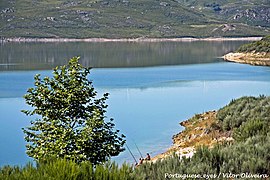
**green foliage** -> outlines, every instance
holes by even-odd
[[[261,52],[270,53],[270,36],[267,36],[265,37],[259,41],[243,45],[242,46],[238,48],[237,52],[254,52],[256,53]]]
[[[259,135],[251,136],[244,141],[235,143],[222,149],[222,153],[224,153],[226,160],[223,164],[222,170],[227,172],[230,171],[233,173],[248,172],[253,173],[270,174],[270,166],[269,162],[270,158],[269,151],[270,153],[270,135],[269,133],[266,135]]]
[[[250,120],[258,119],[269,122],[270,106],[270,97],[261,96],[259,97],[243,97],[236,100],[231,101],[229,104],[219,110],[217,114],[217,119],[221,122],[223,130],[231,130],[239,127],[243,124],[242,123],[246,122]]]
[[[79,58],[75,57],[69,61],[68,66],[57,67],[54,69],[52,78],[46,77],[42,80],[39,74],[35,76],[34,88],[29,88],[26,95],[24,97],[27,104],[34,108],[31,110],[22,110],[26,115],[36,117],[36,120],[31,120],[31,126],[23,129],[25,135],[25,139],[28,143],[27,146],[27,154],[37,160],[45,160],[52,157],[72,159],[77,162],[88,161],[94,164],[102,163],[108,160],[111,156],[115,156],[124,150],[123,146],[125,142],[124,135],[119,135],[119,130],[114,130],[114,124],[112,119],[108,122],[105,121],[105,115],[107,106],[105,102],[108,98],[108,94],[104,94],[101,98],[97,98],[97,93],[87,77],[91,69],[82,67],[78,62]]]
[[[131,179],[130,173],[132,173],[133,167],[124,164],[120,167],[114,163],[109,162],[102,165],[96,165],[95,167],[89,162],[85,162],[78,164],[74,161],[63,159],[59,159],[55,160],[51,160],[45,163],[38,163],[36,167],[30,164],[26,165],[27,166],[21,168],[17,166],[13,167],[5,166],[0,169],[0,179],[3,180],[63,180],[102,180],[106,179],[115,180],[123,179],[123,180],[127,179]]]
[[[262,135],[266,135],[270,130],[270,121],[266,122],[267,121],[257,120],[252,120],[245,122],[238,128],[234,130],[234,134],[233,135],[234,139],[238,141],[243,141],[250,137],[261,134]]]

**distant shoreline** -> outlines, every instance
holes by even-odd
[[[1,38],[0,42],[183,42],[204,41],[256,41],[261,39],[263,37],[220,37],[214,38],[216,37],[202,38],[184,38],[186,37],[180,38],[121,38],[117,39],[101,38],[87,38],[83,39],[71,38],[26,38],[19,37],[15,38]]]

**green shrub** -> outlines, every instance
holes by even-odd
[[[270,127],[269,129],[270,125],[269,122],[264,121],[260,120],[251,120],[249,121],[244,123],[238,128],[234,130],[233,137],[238,141],[243,141],[250,137],[260,134],[266,135],[267,133],[268,131],[269,133]]]
[[[36,164],[38,165],[36,166],[31,165],[33,164],[29,164],[24,167],[20,167],[16,166],[15,167],[5,166],[0,169],[0,179],[7,180],[50,180],[101,180],[108,179],[112,180],[127,179],[131,179],[131,175],[133,167],[126,164],[124,164],[120,167],[115,163],[107,163],[103,165],[98,165],[94,167],[90,162],[83,162],[79,164],[73,161],[64,159],[58,159],[56,160],[52,160],[45,162]]]
[[[253,42],[254,43],[245,44],[239,47],[237,51],[238,52],[245,52],[243,53],[250,52],[263,52],[270,53],[270,36],[267,36],[263,38],[259,41]]]
[[[270,97],[261,96],[259,97],[243,97],[236,100],[231,101],[229,104],[219,110],[217,114],[217,119],[221,122],[223,130],[232,130],[233,128],[237,128],[241,126],[241,124],[250,120],[256,119],[260,119],[260,120],[269,122],[270,120]]]

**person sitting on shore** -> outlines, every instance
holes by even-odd
[[[139,161],[139,165],[143,164],[144,159],[142,158],[140,158]]]
[[[145,159],[145,160],[150,161],[151,159],[150,154],[148,152],[147,155]]]
[[[142,165],[144,160],[145,159],[141,158],[140,157],[139,162],[135,167],[137,167],[141,165],[141,163]]]

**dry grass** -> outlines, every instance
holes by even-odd
[[[230,141],[232,140],[230,132],[222,132],[218,124],[218,121],[216,117],[217,113],[216,111],[211,111],[201,114],[197,114],[193,117],[187,120],[180,123],[180,125],[184,126],[185,130],[173,136],[174,145],[165,152],[153,158],[152,160],[155,161],[158,159],[162,159],[166,157],[171,155],[172,153],[176,153],[182,156],[193,154],[196,148],[200,146],[204,146],[213,147],[213,145],[226,141]]]

